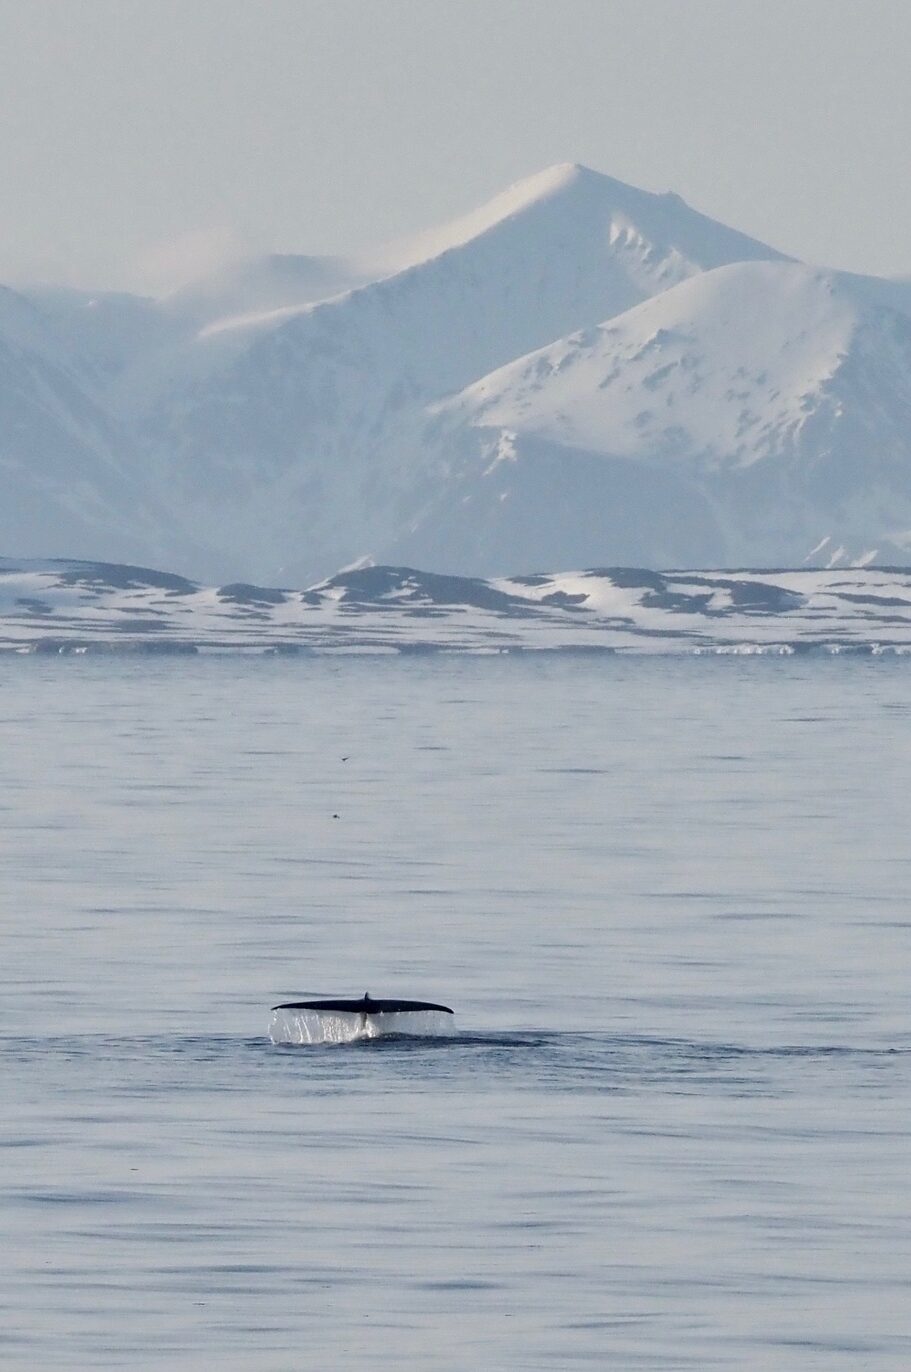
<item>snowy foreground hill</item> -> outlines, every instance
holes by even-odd
[[[377,566],[344,572],[300,592],[238,583],[210,588],[175,575],[129,566],[81,562],[1,562],[0,567],[0,651],[24,653],[127,653],[264,652],[292,653],[577,651],[636,654],[844,652],[911,653],[911,570],[854,569],[777,572],[653,572],[637,569],[606,569],[483,580],[426,573],[407,568]]]
[[[465,217],[398,248],[356,261],[276,255],[241,262],[162,300],[44,288],[21,293],[0,289],[0,548],[12,557],[65,556],[167,565],[193,577],[303,584],[361,559],[490,577],[518,566],[638,565],[692,567],[893,565],[909,561],[911,534],[911,285],[818,271],[697,213],[676,196],[647,193],[581,167],[566,164],[532,176]]]

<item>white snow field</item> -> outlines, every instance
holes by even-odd
[[[0,290],[0,550],[10,557],[72,557],[168,566],[199,580],[304,584],[363,559],[488,578],[521,567],[649,565],[663,567],[902,564],[911,546],[911,289],[904,283],[818,271],[698,214],[675,195],[645,192],[569,163],[530,177],[454,223],[356,260],[277,254],[241,261],[162,300],[43,287],[26,293]]]

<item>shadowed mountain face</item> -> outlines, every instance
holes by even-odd
[[[364,262],[276,255],[239,264],[162,302],[64,291],[0,292],[0,544],[9,554],[102,557],[170,565],[207,581],[303,584],[355,560],[412,561],[443,573],[492,575],[510,567],[634,563],[661,567],[902,561],[911,542],[911,329],[906,288],[893,283],[821,274],[693,211],[676,196],[647,193],[569,164],[532,176],[463,219]]]

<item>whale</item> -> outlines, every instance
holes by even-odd
[[[367,994],[360,998],[326,998],[289,1001],[273,1006],[270,1036],[273,1043],[287,1044],[352,1042],[361,1039],[408,1036],[433,1037],[452,1034],[454,1030],[454,1012],[451,1007],[437,1003],[397,998],[376,999]]]
[[[438,1012],[455,1014],[450,1007],[439,1004],[414,1000],[400,999],[373,999],[366,993],[361,999],[321,999],[286,1002],[272,1007],[272,1011],[281,1010],[306,1010],[367,1015],[423,1012]]]

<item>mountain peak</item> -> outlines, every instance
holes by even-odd
[[[605,232],[634,237],[663,256],[674,249],[698,271],[725,262],[756,259],[780,259],[783,255],[774,249],[699,213],[675,192],[657,193],[639,188],[584,165],[569,161],[551,165],[511,184],[476,209],[390,247],[382,255],[387,273],[423,263],[493,234],[524,232],[526,225],[549,238],[557,227],[562,241],[567,230],[574,239],[592,232],[601,240]]]
[[[389,244],[383,255],[387,263],[397,270],[435,258],[452,249],[462,246],[494,229],[503,222],[511,220],[534,207],[563,196],[586,177],[597,178],[599,174],[577,164],[566,162],[545,168],[513,183],[476,208],[434,227]]]
[[[505,204],[513,202],[520,208],[568,190],[586,180],[596,182],[609,179],[582,164],[567,161],[551,165],[518,180],[494,197],[490,204],[501,202]]]

